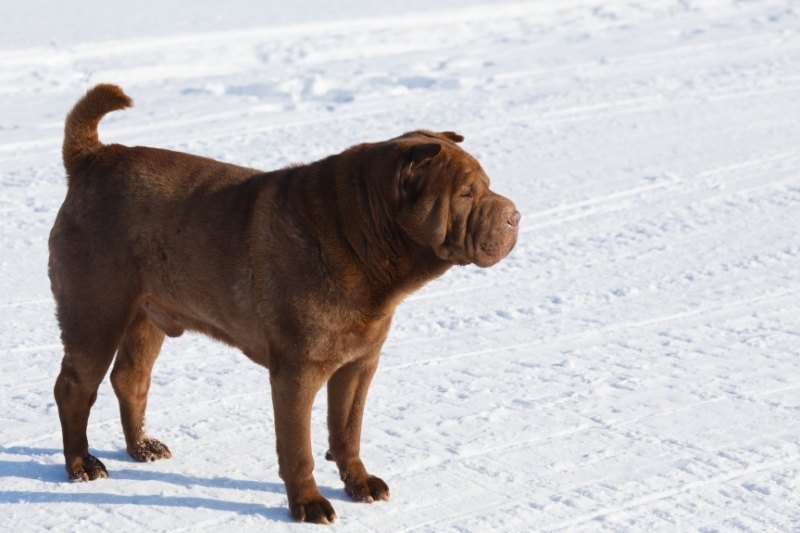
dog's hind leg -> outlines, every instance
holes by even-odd
[[[133,459],[144,462],[171,457],[171,453],[167,446],[158,440],[147,437],[145,430],[145,412],[153,365],[160,351],[164,338],[166,334],[141,311],[127,327],[120,345],[111,375],[111,381],[119,402],[122,426],[126,441],[127,450]]]
[[[109,476],[103,463],[88,453],[87,427],[90,410],[96,399],[98,388],[112,361],[124,323],[120,320],[116,329],[106,322],[104,327],[96,326],[88,329],[82,324],[67,324],[68,320],[62,319],[62,336],[65,352],[60,371],[54,389],[54,393],[61,423],[66,469],[70,479],[86,481]],[[76,335],[77,330],[83,333]]]
[[[129,269],[124,268],[126,258],[113,250],[104,252],[96,250],[93,243],[102,242],[104,235],[86,231],[74,218],[67,217],[62,211],[50,235],[50,276],[65,353],[54,390],[62,428],[66,469],[70,478],[87,481],[108,475],[106,468],[99,460],[88,453],[87,426],[90,410],[96,399],[98,387],[108,370],[136,308],[137,294],[136,280]]]

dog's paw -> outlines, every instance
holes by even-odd
[[[128,447],[128,452],[133,459],[140,462],[154,461],[160,459],[171,458],[171,453],[168,447],[163,443],[155,439],[147,438],[137,443],[132,447]]]
[[[90,454],[88,454],[82,459],[82,463],[72,468],[67,467],[67,472],[70,479],[76,481],[82,481],[86,482],[100,478],[108,478],[108,471],[102,462],[98,459]]]
[[[370,503],[377,501],[388,501],[390,496],[390,492],[386,483],[381,479],[375,476],[369,475],[358,482],[354,482],[349,480],[345,482],[345,491],[354,501]]]
[[[297,502],[290,505],[290,509],[292,516],[296,521],[320,524],[331,524],[335,522],[336,518],[336,514],[332,506],[329,501],[320,495],[318,496]]]

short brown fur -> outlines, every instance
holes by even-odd
[[[50,276],[65,352],[55,391],[61,424],[68,477],[86,481],[109,475],[104,465],[88,452],[87,421],[99,385],[117,355],[110,378],[118,399],[128,453],[139,462],[171,457],[168,447],[144,433],[144,418],[152,367],[165,336],[179,336],[185,329],[203,332],[241,349],[253,361],[269,368],[280,475],[285,482],[291,513],[296,520],[328,524],[336,518],[331,504],[321,496],[314,479],[309,426],[313,398],[325,383],[328,389],[329,459],[336,461],[347,493],[357,501],[387,500],[390,492],[383,480],[369,474],[360,459],[359,444],[365,398],[395,309],[402,298],[456,264],[492,265],[509,253],[516,240],[519,216],[512,202],[488,190],[488,179],[476,160],[456,145],[463,137],[451,132],[415,131],[384,142],[361,144],[317,162],[267,173],[195,156],[161,149],[100,144],[96,126],[104,114],[130,106],[132,101],[115,85],[97,85],[78,102],[66,119],[63,153],[69,188],[50,235]]]

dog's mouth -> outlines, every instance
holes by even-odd
[[[508,255],[516,244],[516,235],[509,243],[498,244],[496,241],[486,242],[481,244],[474,260],[474,264],[482,268],[488,268],[498,263]]]
[[[475,220],[476,229],[472,234],[472,263],[482,268],[486,268],[494,265],[506,257],[514,248],[518,239],[520,215],[512,203],[492,210],[486,218],[479,218]]]

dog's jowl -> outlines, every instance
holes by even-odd
[[[241,349],[251,360],[269,369],[280,476],[284,480],[291,513],[295,520],[328,523],[336,518],[331,504],[321,496],[314,479],[310,434],[311,405],[319,389],[327,384],[328,399],[329,459],[336,461],[347,495],[360,502],[389,499],[387,483],[368,472],[360,458],[361,421],[367,393],[395,308],[402,298],[455,265],[491,266],[507,255],[516,242],[520,215],[511,201],[491,191],[488,178],[477,161],[458,146],[463,137],[451,132],[414,131],[383,142],[361,144],[314,163],[265,172],[168,150],[100,143],[96,126],[105,113],[131,106],[131,100],[115,85],[96,85],[76,104],[66,119],[63,155],[69,188],[50,235],[49,271],[65,353],[55,389],[62,430],[68,477],[86,481],[109,475],[103,463],[88,452],[87,421],[99,385],[112,363],[111,382],[118,399],[128,453],[139,462],[171,457],[169,447],[144,432],[145,411],[152,368],[165,336],[178,336],[186,329],[205,333]]]

